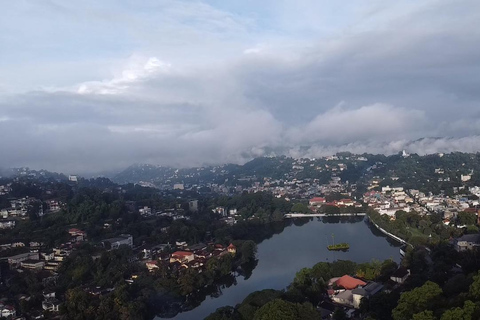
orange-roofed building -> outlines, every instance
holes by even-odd
[[[185,263],[194,260],[194,253],[186,251],[177,251],[173,253],[172,254],[170,258],[170,263],[176,262]]]
[[[359,279],[357,279],[347,275],[344,275],[335,282],[335,283],[337,286],[345,288],[347,290],[352,290],[358,287],[359,286],[365,286],[366,284],[365,282]]]

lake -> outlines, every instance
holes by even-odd
[[[306,224],[304,219],[302,223],[292,222],[280,234],[276,234],[258,244],[258,250],[257,255],[258,263],[251,276],[246,280],[241,277],[237,277],[236,284],[222,289],[222,294],[218,297],[208,297],[195,309],[181,313],[171,319],[183,320],[190,319],[203,319],[218,308],[227,305],[234,306],[242,301],[246,296],[252,292],[269,288],[274,289],[283,289],[293,281],[296,272],[305,267],[311,267],[320,261],[351,260],[358,263],[371,261],[373,259],[384,260],[390,258],[397,262],[400,261],[399,249],[401,245],[386,237],[362,218],[356,217],[348,218],[312,218]],[[332,243],[332,234],[334,234],[335,243],[348,242],[351,248],[346,252],[336,251],[328,251],[326,246]]]

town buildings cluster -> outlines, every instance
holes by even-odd
[[[174,272],[186,269],[194,269],[201,273],[205,269],[207,261],[214,258],[219,258],[227,254],[236,255],[237,248],[232,244],[226,247],[220,244],[210,243],[206,244],[202,243],[188,246],[186,242],[178,242],[173,246],[166,244],[143,248],[145,264],[147,268],[151,273],[158,269],[160,264],[164,264],[169,269]],[[178,250],[168,254],[168,249],[171,251],[172,247]]]

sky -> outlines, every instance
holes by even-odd
[[[254,157],[279,153],[297,157],[317,157],[344,151],[393,154],[404,149],[420,154],[457,151],[476,152],[480,149],[480,2],[476,0],[455,0],[395,1],[385,0],[341,1],[311,0],[216,0],[208,1],[120,0],[84,1],[52,0],[0,1],[0,167],[20,167],[41,168],[67,173],[91,173],[124,168],[136,162],[180,167],[227,163],[242,163]]]

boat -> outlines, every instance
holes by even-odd
[[[344,251],[349,249],[349,244],[347,243],[343,243],[335,244],[334,237],[333,233],[332,236],[333,244],[327,246],[327,249],[331,251],[333,250],[337,251],[344,250]]]

